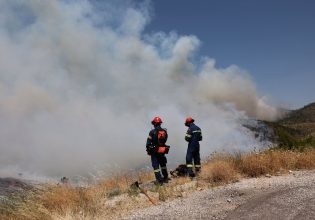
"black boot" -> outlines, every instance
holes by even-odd
[[[153,183],[156,185],[162,185],[163,183],[163,179],[160,172],[156,172],[155,170],[155,175],[156,181]]]
[[[168,178],[168,173],[166,168],[164,168],[162,169],[163,181],[165,183],[169,183],[167,182],[171,179]]]
[[[162,186],[164,182],[163,180],[155,180],[154,183],[154,185],[158,186]]]
[[[191,167],[187,167],[187,174],[190,175],[188,176],[192,178],[195,177],[195,173],[193,171]]]

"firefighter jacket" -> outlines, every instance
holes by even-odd
[[[161,126],[157,126],[149,132],[149,135],[147,139],[146,145],[146,149],[149,155],[150,154],[154,151],[155,146],[156,147],[158,147],[158,145],[160,145],[158,137],[158,132],[162,130],[165,131],[166,135],[164,142],[163,140],[164,144],[165,144],[167,140],[168,136],[167,131],[165,128],[161,128]]]
[[[202,141],[202,133],[200,128],[193,123],[190,124],[185,136],[185,140],[189,143],[188,146],[190,148],[199,147],[199,141]]]

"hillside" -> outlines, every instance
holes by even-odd
[[[315,147],[315,102],[310,104],[309,104],[300,109],[289,111],[285,117],[278,121],[274,122],[265,122],[273,129],[275,133],[275,141],[278,143],[280,147],[289,148],[311,147]]]
[[[291,124],[310,123],[315,123],[315,102],[310,104],[309,104],[300,109],[291,111],[285,117],[279,121],[281,124],[285,124],[289,125]]]

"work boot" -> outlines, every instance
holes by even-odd
[[[166,166],[161,168],[163,177],[163,181],[164,183],[168,183],[168,179],[169,181],[168,176],[168,172]]]
[[[164,183],[168,183],[171,179],[168,177],[164,177],[163,180]]]
[[[195,173],[193,172],[192,168],[188,167],[187,170],[187,174],[190,175],[188,176],[192,178],[195,177]]]
[[[168,172],[166,167],[162,167],[161,169],[163,177],[166,178],[164,177],[168,177]]]
[[[164,181],[163,180],[163,179],[160,172],[154,172],[155,176],[155,179],[160,182]]]
[[[163,180],[155,180],[154,183],[154,185],[158,186],[162,186],[164,182]]]
[[[196,177],[195,173],[191,172],[190,174],[189,172],[189,177],[193,178]]]

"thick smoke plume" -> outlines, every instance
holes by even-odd
[[[144,34],[143,30],[150,20],[150,4],[135,5],[130,2],[124,5],[119,1],[108,3],[81,1],[0,0],[0,167],[3,172],[11,167],[49,176],[74,175],[83,175],[100,169],[110,173],[114,167],[135,168],[150,163],[144,147],[152,118],[157,115],[161,116],[169,132],[169,143],[172,147],[169,160],[175,162],[184,162],[186,146],[184,120],[187,115],[192,116],[203,130],[202,154],[205,156],[214,150],[227,149],[249,149],[258,144],[249,132],[242,126],[240,121],[249,117],[256,117],[262,119],[273,119],[277,114],[277,110],[270,106],[257,93],[255,85],[248,74],[236,66],[232,66],[222,69],[216,68],[214,60],[209,58],[199,58],[194,55],[200,43],[196,36],[180,36],[175,33],[161,33]],[[200,60],[201,65],[195,65],[192,60]]]

